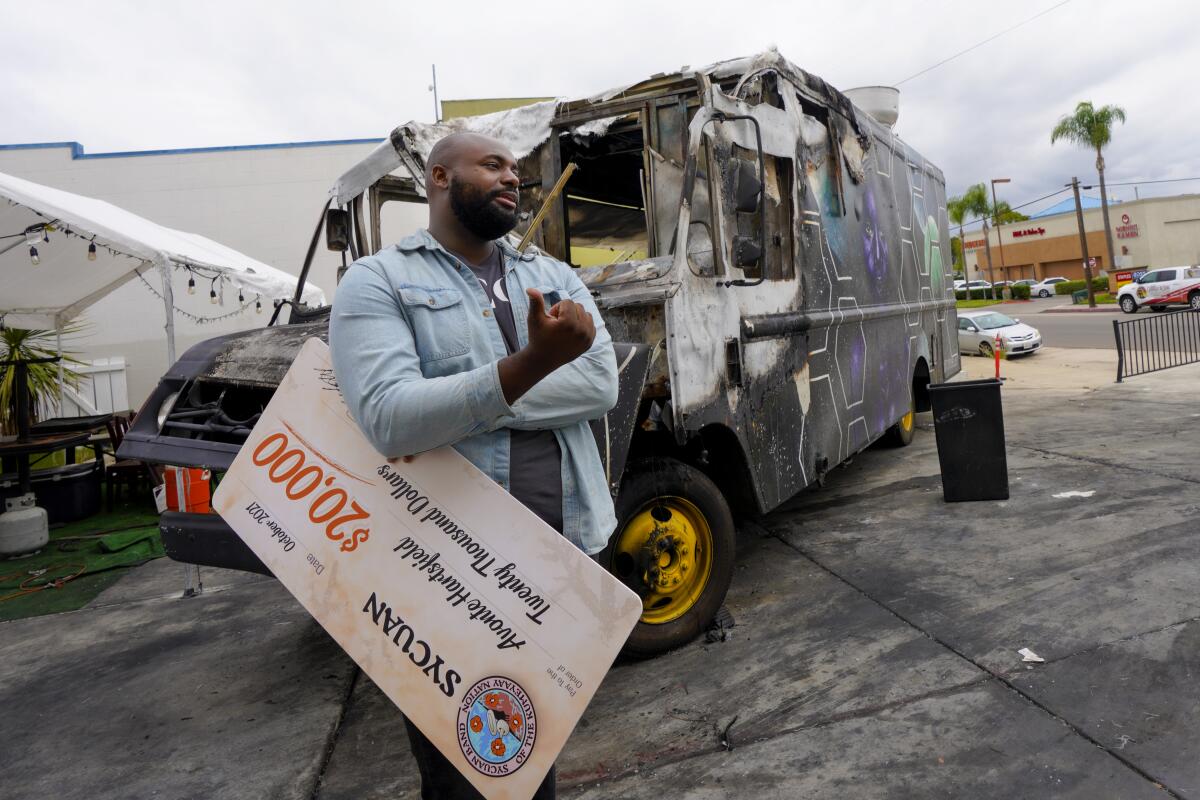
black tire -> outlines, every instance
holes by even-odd
[[[896,447],[904,447],[909,445],[913,440],[915,433],[915,397],[910,396],[907,414],[887,430],[881,439],[885,446]]]
[[[649,570],[658,569],[659,557],[672,562],[658,571],[660,578],[681,567],[689,553],[675,544],[655,550],[662,541],[674,541],[679,526],[686,523],[689,514],[699,512],[708,528],[709,544],[707,579],[697,586],[693,577],[690,593],[700,593],[690,603],[687,573],[679,597],[662,603],[664,595],[658,594],[658,608],[647,608],[622,650],[625,655],[641,658],[654,656],[684,645],[704,631],[722,605],[732,578],[735,556],[735,530],[729,506],[717,486],[698,469],[672,458],[656,458],[635,462],[626,471],[616,502],[617,527],[598,562],[648,602],[659,590],[648,580]],[[638,533],[648,514],[662,526],[645,538]],[[671,613],[673,605],[682,613],[668,621],[646,622],[654,614]],[[696,547],[690,562],[697,567],[694,576],[700,573],[700,547]],[[631,551],[630,542],[635,542],[639,547]],[[661,554],[651,561],[653,552]]]
[[[989,342],[980,342],[979,349],[982,356],[990,359],[994,358],[994,350],[992,346]]]
[[[1043,298],[1047,298],[1050,296],[1050,292],[1045,289],[1039,290],[1039,297]]]
[[[1125,295],[1121,297],[1119,305],[1124,313],[1132,314],[1136,312],[1138,307],[1136,302],[1131,295]]]
[[[1188,303],[1190,308],[1194,310],[1200,310],[1200,291],[1193,291],[1188,297]]]

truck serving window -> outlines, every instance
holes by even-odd
[[[643,192],[643,136],[636,114],[612,124],[605,135],[578,140],[565,134],[560,137],[561,164],[575,163],[579,166],[565,188],[567,259],[573,266],[596,266],[644,258],[649,255],[645,200]]]

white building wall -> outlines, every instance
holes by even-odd
[[[77,145],[0,146],[0,172],[107,201],[166,226],[201,234],[297,276],[320,211],[336,178],[368,154],[378,141],[339,142],[122,154],[82,154]],[[90,308],[84,315],[85,332],[66,343],[84,359],[125,358],[130,403],[136,410],[167,368],[163,303],[136,279]],[[253,310],[220,322],[200,324],[176,314],[177,353],[211,336],[267,325],[272,309],[268,301],[259,316]],[[225,292],[225,307],[210,305],[208,281],[197,281],[195,296],[186,295],[186,274],[176,273],[173,283],[177,308],[199,316],[216,316],[237,309],[237,292]],[[340,255],[327,250],[320,242],[309,278],[333,298]],[[79,247],[82,264],[86,264],[86,246],[78,239],[67,239],[52,233],[48,247]],[[416,205],[404,217],[410,230],[426,223],[425,207]]]

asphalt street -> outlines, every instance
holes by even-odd
[[[1069,305],[1069,301],[1059,297],[1033,300],[1028,304],[1029,311],[1012,306],[1013,312],[1008,315],[1018,317],[1037,328],[1043,336],[1043,346],[1048,347],[1116,349],[1113,329],[1113,321],[1123,321],[1132,317],[1119,311],[1075,312],[1054,312],[1054,308]],[[1152,313],[1145,309],[1142,314]]]
[[[994,307],[1003,313],[1033,326],[1042,333],[1044,347],[1116,349],[1112,321],[1124,321],[1155,315],[1148,309],[1141,309],[1133,316],[1121,312],[1114,306],[1109,306],[1111,311],[1086,311],[1058,312],[1053,309],[1071,305],[1069,298],[1055,297],[1034,299],[1028,302],[1003,304]],[[1178,310],[1183,307],[1172,307],[1167,313]]]
[[[558,761],[559,796],[591,799],[856,798],[1200,798],[1195,677],[1200,671],[1200,484],[1195,475],[1198,364],[1114,384],[1110,358],[1094,359],[1094,370],[1047,367],[1086,355],[1050,352],[1004,365],[1009,500],[945,504],[930,416],[922,415],[913,445],[902,449],[871,448],[829,475],[825,489],[804,493],[770,515],[741,521],[737,567],[726,605],[736,621],[726,640],[699,640],[654,660],[618,662],[606,678]],[[260,576],[205,569],[205,593],[181,599],[181,566],[162,558],[139,568],[80,611],[0,624],[0,700],[7,735],[0,752],[3,797],[72,800],[140,797],[318,800],[416,798],[419,783],[398,711],[280,585]],[[1134,449],[1110,433],[1133,418],[1148,431]],[[1021,648],[1029,648],[1045,661],[1023,662]]]

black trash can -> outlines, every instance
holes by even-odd
[[[1001,381],[994,379],[934,384],[929,387],[945,502],[1008,499],[1009,493],[1001,395]]]

